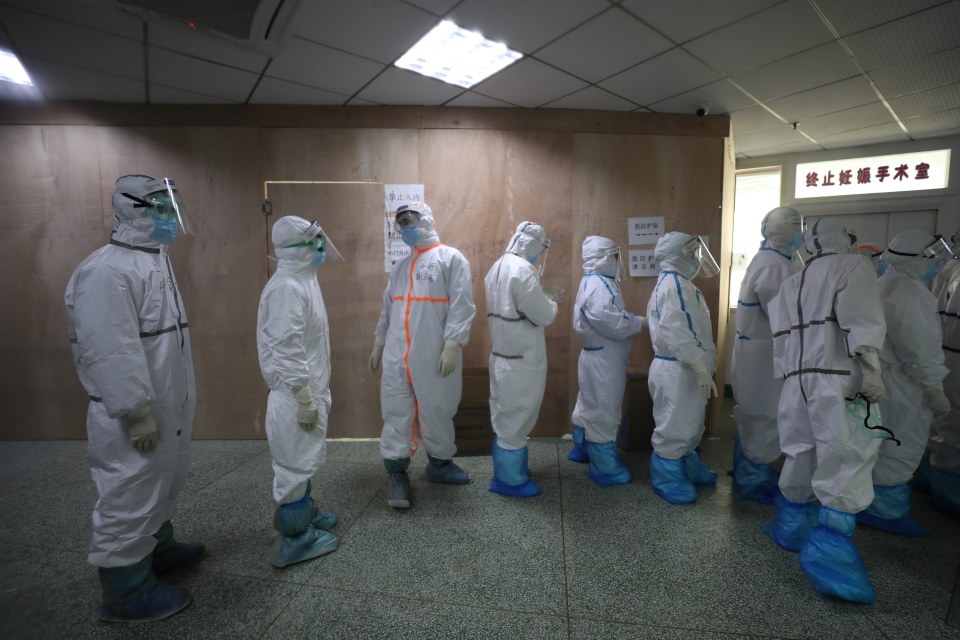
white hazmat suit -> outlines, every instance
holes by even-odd
[[[549,298],[541,287],[540,274],[532,263],[550,246],[546,233],[540,225],[523,221],[518,227],[504,254],[491,268],[485,278],[487,315],[491,338],[491,354],[489,359],[491,420],[496,437],[495,447],[507,452],[521,452],[517,454],[503,454],[495,449],[495,477],[490,490],[500,493],[500,484],[506,484],[508,495],[514,495],[514,489],[529,482],[524,455],[527,445],[526,441],[537,420],[544,392],[547,372],[547,358],[544,328],[553,322],[557,313],[557,303]]]
[[[578,360],[578,377],[579,389],[572,417],[575,443],[582,454],[577,458],[578,451],[573,452],[570,459],[590,463],[589,475],[598,484],[605,486],[629,482],[633,476],[618,458],[615,440],[620,422],[631,340],[631,336],[642,331],[647,322],[644,316],[626,312],[618,281],[620,265],[620,250],[611,239],[589,235],[582,243],[583,274],[573,310],[573,326],[583,345]]]

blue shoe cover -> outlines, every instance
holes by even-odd
[[[960,475],[950,473],[931,467],[930,474],[931,499],[930,504],[935,509],[956,518],[960,518]]]
[[[911,508],[911,488],[907,483],[897,485],[889,486],[874,485],[875,498],[869,507],[856,515],[857,521],[863,525],[901,535],[915,537],[923,537],[929,534],[910,514]]]
[[[930,480],[930,473],[932,468],[930,462],[930,451],[926,450],[916,471],[914,479],[909,482],[911,488],[928,494],[931,493]]]
[[[855,528],[855,518],[853,514],[845,513],[826,507],[820,507],[819,524],[813,531],[798,555],[801,568],[818,592],[837,597],[848,601],[865,604],[874,604],[876,597],[868,575],[862,557],[850,538]]]
[[[316,528],[326,530],[331,528],[337,524],[337,517],[331,512],[321,511],[315,508],[314,514],[310,524]],[[312,492],[311,482],[308,481],[305,495],[310,496]]]
[[[307,530],[314,516],[316,509],[312,497],[306,493],[302,498],[296,501],[278,506],[275,511],[273,523],[274,528],[285,537],[297,536]]]
[[[616,442],[612,441],[605,443],[599,443],[585,442],[590,464],[588,475],[598,486],[605,487],[629,483],[632,479],[632,473],[624,466],[619,458]]]
[[[495,439],[492,452],[494,471],[494,477],[488,489],[491,492],[513,497],[531,497],[541,494],[542,490],[529,478],[528,463],[528,451],[526,447],[515,450],[507,450],[500,448]]]
[[[694,502],[697,497],[697,492],[692,482],[686,477],[686,465],[684,459],[670,460],[661,457],[654,452],[651,456],[651,481],[653,492],[671,504],[688,504]]]
[[[298,535],[281,537],[270,563],[277,568],[282,568],[329,553],[337,549],[339,540],[335,535],[323,530],[308,526],[307,530]]]
[[[796,553],[803,547],[816,525],[818,520],[819,505],[816,501],[803,504],[793,502],[779,495],[774,501],[775,511],[775,522],[760,526],[761,529],[783,549]]]
[[[568,455],[568,460],[578,463],[588,463],[590,460],[585,444],[585,428],[574,425],[572,434],[572,438],[574,446],[570,451]]]
[[[426,477],[429,482],[443,484],[462,485],[471,483],[471,477],[451,460],[442,460],[428,455],[429,462],[426,469]]]
[[[106,622],[149,622],[161,620],[175,614],[188,606],[192,600],[190,593],[184,588],[157,582],[149,589],[133,597],[118,601],[103,601],[99,610],[99,619]]]
[[[772,504],[780,492],[778,485],[778,475],[769,465],[756,463],[748,459],[741,451],[738,440],[735,444],[734,457],[734,467],[730,474],[733,478],[733,485],[742,500],[755,500],[763,504]]]
[[[173,540],[173,528],[170,522],[166,521],[154,536],[159,541],[153,552],[152,565],[152,570],[156,575],[178,568],[186,568],[196,565],[207,555],[205,545],[198,543],[181,543]]]
[[[410,461],[409,457],[398,459],[384,459],[384,465],[389,473],[389,480],[387,492],[387,502],[389,506],[399,509],[405,509],[410,507],[411,501],[411,487],[409,478],[406,472]]]
[[[717,478],[717,473],[705,465],[700,458],[697,451],[693,451],[682,458],[686,467],[686,478],[695,485],[704,485],[711,486],[716,484]]]

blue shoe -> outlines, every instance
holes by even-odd
[[[567,457],[570,461],[578,463],[588,463],[590,460],[585,444],[585,429],[575,425],[572,433],[573,447]]]
[[[695,485],[712,486],[716,485],[717,477],[717,473],[705,465],[700,458],[698,452],[695,450],[682,458],[686,467],[686,475],[689,481]]]
[[[697,497],[697,492],[692,482],[687,478],[686,471],[687,467],[683,458],[672,460],[663,458],[654,452],[651,456],[651,481],[653,492],[671,504],[688,504],[694,502]]]
[[[818,502],[811,502],[803,504],[793,502],[782,496],[778,496],[774,501],[775,509],[775,522],[761,526],[761,529],[781,547],[786,550],[796,553],[803,547],[817,523],[819,508]]]
[[[387,493],[387,502],[389,506],[399,509],[405,509],[410,507],[411,501],[411,487],[409,478],[406,472],[409,462],[409,458],[403,458],[399,459],[384,459],[384,464],[390,475]]]
[[[471,480],[470,476],[451,460],[442,460],[428,455],[428,464],[426,470],[426,477],[429,482],[442,484],[461,485],[470,484]]]
[[[152,554],[152,572],[157,575],[178,568],[187,568],[198,564],[207,554],[205,545],[198,543],[183,543],[173,540],[173,528],[170,521],[165,521],[154,537],[159,541]]]
[[[848,601],[865,604],[874,604],[876,596],[860,553],[850,539],[854,531],[856,521],[854,515],[822,506],[819,515],[819,524],[813,531],[798,555],[801,568],[818,592],[837,597]]]
[[[161,620],[175,614],[189,606],[192,600],[190,593],[184,588],[158,582],[150,589],[128,599],[117,601],[103,601],[99,610],[99,619],[106,622],[151,622]]]
[[[488,489],[491,492],[512,497],[533,497],[542,493],[540,487],[530,480],[528,466],[528,449],[525,447],[515,450],[502,449],[494,439],[492,453],[494,472],[494,477]]]
[[[930,480],[931,496],[930,504],[936,510],[956,518],[960,518],[960,475],[950,473],[931,467],[929,476]]]
[[[928,494],[931,493],[930,481],[929,477],[932,468],[930,462],[930,451],[926,450],[916,471],[914,479],[909,482],[911,488]]]
[[[857,522],[866,526],[905,536],[916,537],[923,537],[928,535],[927,531],[910,515],[911,507],[911,487],[906,483],[890,486],[874,485],[875,498],[869,507],[856,515]]]
[[[733,479],[733,485],[742,500],[754,500],[763,504],[772,504],[777,496],[781,495],[778,485],[778,475],[769,465],[753,462],[746,457],[739,446],[739,436],[735,444],[733,469],[730,473]]]
[[[632,473],[624,466],[619,458],[616,442],[612,441],[605,443],[599,443],[585,442],[590,464],[588,473],[590,478],[599,486],[604,487],[629,483],[632,479]]]
[[[277,568],[282,568],[329,553],[337,549],[340,540],[334,535],[323,530],[308,526],[307,530],[297,535],[281,537],[271,560],[271,564]]]

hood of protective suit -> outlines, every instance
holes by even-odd
[[[798,239],[801,233],[801,216],[796,210],[790,207],[777,207],[768,212],[761,223],[761,233],[768,246],[784,251],[792,251],[800,247],[796,245],[790,246],[791,237],[795,235]]]
[[[422,249],[439,243],[440,239],[435,229],[435,223],[431,208],[424,202],[419,201],[408,204],[402,205],[395,211],[395,215],[409,211],[415,214],[418,220],[417,228],[420,232],[420,239],[415,246]]]
[[[311,263],[317,251],[310,247],[302,247],[284,248],[289,245],[296,244],[304,241],[303,233],[311,226],[311,222],[301,217],[292,215],[282,217],[275,222],[272,229],[272,241],[280,268],[309,271],[316,271]]]
[[[846,227],[836,220],[831,218],[823,218],[818,220],[806,229],[804,236],[805,247],[809,253],[815,254],[821,251],[848,254],[852,252],[852,245],[855,240],[851,235]]]
[[[611,239],[598,236],[588,236],[582,244],[583,273],[595,273],[612,278],[616,278],[619,263],[616,255],[608,255],[610,250],[614,249],[618,246]]]
[[[117,222],[112,235],[114,239],[132,246],[154,248],[164,247],[165,245],[150,235],[155,230],[155,225],[146,207],[134,208],[135,202],[121,194],[126,193],[136,193],[141,186],[156,179],[152,177],[143,175],[126,175],[117,179],[112,199],[112,206]]]
[[[927,258],[922,255],[923,250],[932,245],[936,239],[930,234],[917,230],[908,230],[897,235],[891,240],[886,251],[882,255],[882,261],[904,274],[914,279],[923,280],[929,269],[936,264],[931,258]]]
[[[695,277],[700,268],[700,263],[694,256],[684,254],[683,249],[695,237],[685,233],[673,231],[665,234],[658,240],[655,249],[654,257],[659,262],[661,271],[673,271],[688,279]]]
[[[519,224],[507,247],[506,253],[510,253],[528,260],[540,254],[546,247],[549,243],[546,232],[540,225],[528,221],[524,221]]]

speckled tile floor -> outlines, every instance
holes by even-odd
[[[924,496],[916,495],[915,515],[931,532],[929,539],[906,539],[862,528],[855,535],[879,596],[876,606],[859,606],[820,596],[808,584],[793,555],[779,549],[760,532],[759,525],[772,519],[772,509],[736,499],[724,470],[729,469],[733,432],[729,418],[703,444],[703,458],[722,474],[717,489],[702,490],[697,505],[670,507],[650,492],[648,453],[623,454],[637,477],[628,485],[601,490],[588,479],[585,467],[566,461],[569,441],[542,438],[531,442],[531,471],[545,494],[530,500],[509,499],[486,492],[492,471],[489,456],[459,459],[476,481],[465,488],[426,484],[420,455],[413,466],[415,508],[400,513],[385,506],[385,474],[373,441],[331,441],[326,464],[314,480],[314,496],[339,516],[340,547],[334,554],[278,572],[266,560],[271,543],[270,458],[265,441],[197,441],[194,461],[175,524],[179,538],[206,542],[211,555],[197,568],[170,576],[193,592],[194,603],[179,615],[151,625],[111,625],[95,621],[98,590],[96,575],[85,559],[95,492],[86,466],[84,442],[0,442],[0,638],[474,638],[535,639],[653,638],[687,640],[743,638],[924,638],[960,638],[960,630],[947,624],[948,611],[960,609],[953,592],[960,567],[960,524],[927,508]]]

